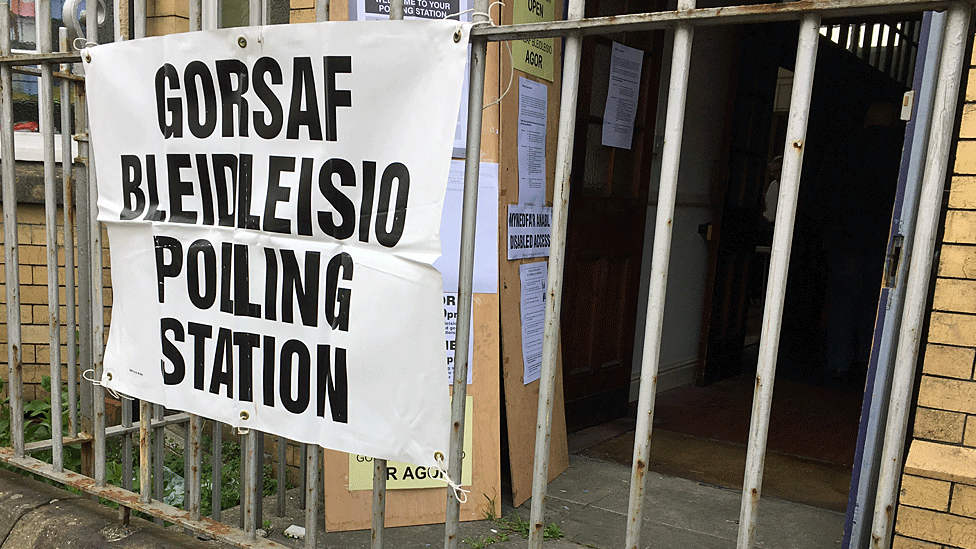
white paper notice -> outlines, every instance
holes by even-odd
[[[453,385],[454,379],[455,359],[458,309],[458,293],[444,292],[443,296],[443,300],[445,331],[446,353],[448,369],[448,381],[449,385]],[[473,383],[473,330],[469,330],[468,362],[467,379],[467,384]]]
[[[518,160],[519,186],[519,204],[545,206],[546,179],[545,175],[546,159],[547,97],[547,85],[520,77],[519,82]]]
[[[602,145],[627,149],[631,148],[638,101],[643,55],[643,51],[613,42],[608,93],[604,114],[602,140]]]
[[[541,373],[542,351],[545,322],[545,302],[547,279],[547,261],[539,262],[520,265],[521,303],[521,322],[523,365],[524,369],[523,381],[526,385],[540,378]]]
[[[537,257],[547,257],[549,253],[551,232],[552,207],[509,205],[507,219],[507,259],[510,260]]]
[[[478,202],[475,242],[475,254],[473,288],[473,293],[497,293],[498,275],[498,163],[480,163]],[[451,164],[440,229],[442,255],[432,265],[441,272],[443,279],[443,291],[448,292],[457,292],[459,276],[461,216],[462,215],[464,160],[453,160]]]

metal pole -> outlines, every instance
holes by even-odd
[[[243,518],[243,528],[249,539],[256,539],[257,509],[257,499],[260,495],[256,484],[258,464],[258,458],[257,454],[258,446],[257,442],[258,432],[250,429],[244,438],[245,444],[245,453],[243,463],[244,470],[243,475],[242,496]]]
[[[146,0],[133,0],[133,8],[134,32],[130,31],[135,38],[144,38],[147,34],[147,9]]]
[[[374,459],[373,476],[372,507],[371,549],[382,549],[385,519],[385,506],[387,474],[387,460],[381,459]]]
[[[88,226],[90,213],[88,166],[90,154],[89,140],[87,132],[87,118],[84,86],[75,86],[76,123],[79,133],[74,137],[78,144],[78,154],[81,164],[75,172],[78,256],[78,267],[79,355],[82,372],[86,371],[92,362],[92,329],[93,317],[91,303],[91,233]],[[82,379],[79,389],[80,430],[87,434],[93,433],[93,384]],[[91,442],[82,443],[81,454],[81,474],[92,475],[94,458]]]
[[[61,126],[62,148],[63,223],[65,266],[67,349],[67,383],[69,427],[68,435],[73,437],[78,435],[77,349],[75,297],[76,284],[75,275],[75,260],[74,199],[72,170],[71,123],[71,84],[66,78],[60,81],[61,109]],[[70,51],[66,28],[62,26],[59,30],[60,51],[65,52]],[[64,64],[61,68],[62,72],[70,73],[70,64]],[[131,437],[129,437],[130,445],[130,474],[131,472]]]
[[[315,4],[316,16],[316,21],[328,21],[330,18],[329,10],[330,6],[329,0],[316,0]]]
[[[300,443],[299,476],[299,507],[304,510],[306,507],[307,480],[308,476],[307,470],[308,456],[308,445],[304,443]]]
[[[629,549],[638,547],[641,532],[643,505],[647,481],[646,475],[651,449],[651,435],[659,366],[664,312],[677,185],[694,29],[690,24],[679,24],[674,31],[673,51],[667,105],[662,162],[647,305],[634,452],[628,507],[628,518],[625,547]],[[678,10],[688,10],[695,8],[695,0],[680,0]]]
[[[4,64],[0,66],[0,133],[2,151],[2,183],[6,296],[8,375],[8,392],[10,403],[10,425],[12,446],[16,457],[23,457],[25,448],[24,433],[22,350],[20,314],[19,258],[17,222],[17,204],[15,180],[15,163],[13,121],[12,75],[11,66]],[[0,56],[11,56],[9,17],[0,17]],[[9,1],[1,0],[0,13],[9,14]]]
[[[287,440],[283,437],[279,435],[277,438],[277,461],[278,465],[277,474],[277,487],[276,516],[281,517],[285,516],[286,504],[287,476],[287,457],[286,453],[287,447]]]
[[[404,17],[404,0],[390,0],[390,20],[402,20]]]
[[[551,442],[552,417],[556,380],[560,314],[571,173],[582,36],[578,32],[567,35],[564,42],[563,59],[563,70],[555,167],[555,186],[553,200],[552,239],[549,259],[544,334],[535,441],[532,494],[528,547],[536,549],[541,549],[544,536],[544,517]],[[566,20],[576,20],[584,18],[584,0],[570,0]]]
[[[151,407],[149,401],[140,400],[140,428],[139,433],[140,477],[140,503],[149,503],[151,500],[152,489],[151,474],[151,468],[152,464],[150,447],[151,425]]]
[[[212,443],[212,512],[211,517],[219,523],[222,509],[222,448],[222,423],[214,420],[212,428],[212,435],[211,439]]]
[[[58,276],[57,209],[57,192],[55,176],[55,135],[53,105],[53,66],[49,63],[42,63],[41,70],[39,96],[39,126],[43,141],[43,166],[45,197],[45,213],[49,348],[51,407],[52,465],[55,472],[63,472],[63,440],[61,383],[60,324],[60,304]],[[37,53],[52,53],[51,0],[36,0]]]
[[[191,32],[200,31],[203,27],[203,9],[201,0],[188,0],[188,30]]]
[[[248,22],[250,26],[257,26],[262,24],[262,20],[263,8],[261,0],[249,0],[248,8],[249,22]]]
[[[214,30],[218,28],[219,22],[218,0],[207,0],[202,2],[199,13],[200,19],[198,23],[200,28],[203,30]],[[193,0],[191,3],[192,4],[201,0]]]
[[[892,536],[894,512],[902,466],[904,444],[906,437],[922,327],[926,313],[926,304],[949,156],[952,145],[957,100],[964,55],[966,48],[970,4],[957,3],[950,6],[948,12],[926,160],[906,291],[904,311],[894,363],[892,386],[872,528],[872,549],[889,548]]]
[[[319,445],[308,444],[305,459],[305,470],[306,474],[304,495],[305,503],[305,548],[310,549],[316,548],[319,502],[318,493],[320,458]]]
[[[742,493],[737,548],[750,549],[755,545],[755,531],[762,481],[772,395],[795,216],[798,190],[803,158],[819,36],[820,14],[811,13],[804,16],[801,23],[783,162],[781,184],[775,223],[759,353],[744,482]]]
[[[468,365],[468,354],[472,313],[472,294],[475,238],[481,151],[481,138],[483,115],[484,85],[487,50],[487,39],[471,39],[471,49],[463,198],[462,209],[458,297],[458,318],[455,355],[455,363],[451,408],[451,423],[452,427],[448,459],[448,473],[450,478],[460,484],[462,477],[462,461]],[[459,542],[460,503],[452,490],[448,490],[445,520],[445,549],[457,549]],[[475,0],[473,23],[487,22],[488,0]]]
[[[185,441],[184,452],[189,446],[189,457],[190,467],[185,471],[186,481],[189,490],[188,503],[185,507],[189,512],[191,520],[197,520],[201,519],[202,495],[202,460],[203,456],[202,445],[203,417],[196,415],[191,415],[189,421],[189,435]]]

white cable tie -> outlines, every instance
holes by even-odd
[[[93,47],[98,45],[97,43],[88,41],[85,37],[77,37],[71,42],[74,49],[79,51],[86,48]],[[82,41],[82,45],[80,47],[78,44],[79,39]]]
[[[455,498],[462,504],[466,503],[467,499],[467,495],[470,491],[464,489],[450,478],[449,474],[443,463],[443,458],[437,457],[435,455],[435,461],[437,465],[437,469],[443,474],[443,479],[440,479],[449,485],[453,489]]]

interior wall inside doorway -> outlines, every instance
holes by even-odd
[[[708,242],[698,229],[712,220],[711,190],[724,148],[722,141],[729,105],[730,74],[733,64],[735,27],[703,27],[695,30],[692,52],[675,211],[659,370],[658,390],[662,391],[694,382],[701,329],[701,314],[708,264]],[[664,65],[662,69],[659,104],[642,261],[630,401],[637,399],[641,365],[658,193],[670,67],[672,34],[665,39]]]

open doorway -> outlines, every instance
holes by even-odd
[[[857,437],[864,381],[882,277],[904,129],[897,117],[917,46],[917,21],[871,25],[901,35],[898,48],[872,54],[871,39],[860,33],[870,26],[850,22],[825,28],[820,44],[792,250],[770,433],[767,478],[782,466],[784,493],[765,485],[764,493],[841,511],[846,505]],[[707,83],[720,96],[721,124],[705,124],[715,143],[712,157],[698,153],[696,161],[710,166],[696,183],[687,179],[684,160],[689,154],[687,126],[701,124],[702,112],[689,102],[679,188],[679,210],[683,196],[694,197],[705,181],[708,217],[700,224],[701,254],[688,239],[684,247],[673,246],[661,364],[662,375],[670,374],[668,348],[690,339],[698,345],[692,374],[658,397],[652,468],[713,483],[737,486],[741,481],[763,307],[771,223],[762,217],[771,180],[770,161],[782,154],[797,29],[793,24],[750,26],[709,36],[731,53],[725,66],[714,60],[698,61],[724,77],[726,89]],[[629,464],[632,454],[632,432],[583,451]],[[672,290],[699,284],[689,273],[700,277],[701,290],[696,307],[675,307]],[[858,240],[854,259],[843,257],[843,238]],[[625,419],[604,430],[612,435],[629,428]],[[690,213],[675,211],[675,240],[681,238],[680,216]],[[689,315],[698,315],[697,330],[686,329]],[[846,42],[838,44],[836,28],[846,28]],[[694,54],[690,89],[704,85],[695,79]],[[830,376],[829,366],[845,363],[845,369]],[[688,457],[684,462],[669,462],[665,454]],[[844,328],[836,326],[837,313],[849,322]],[[842,353],[829,342],[848,341]],[[691,263],[692,269],[675,276]],[[831,361],[831,355],[847,357]]]

